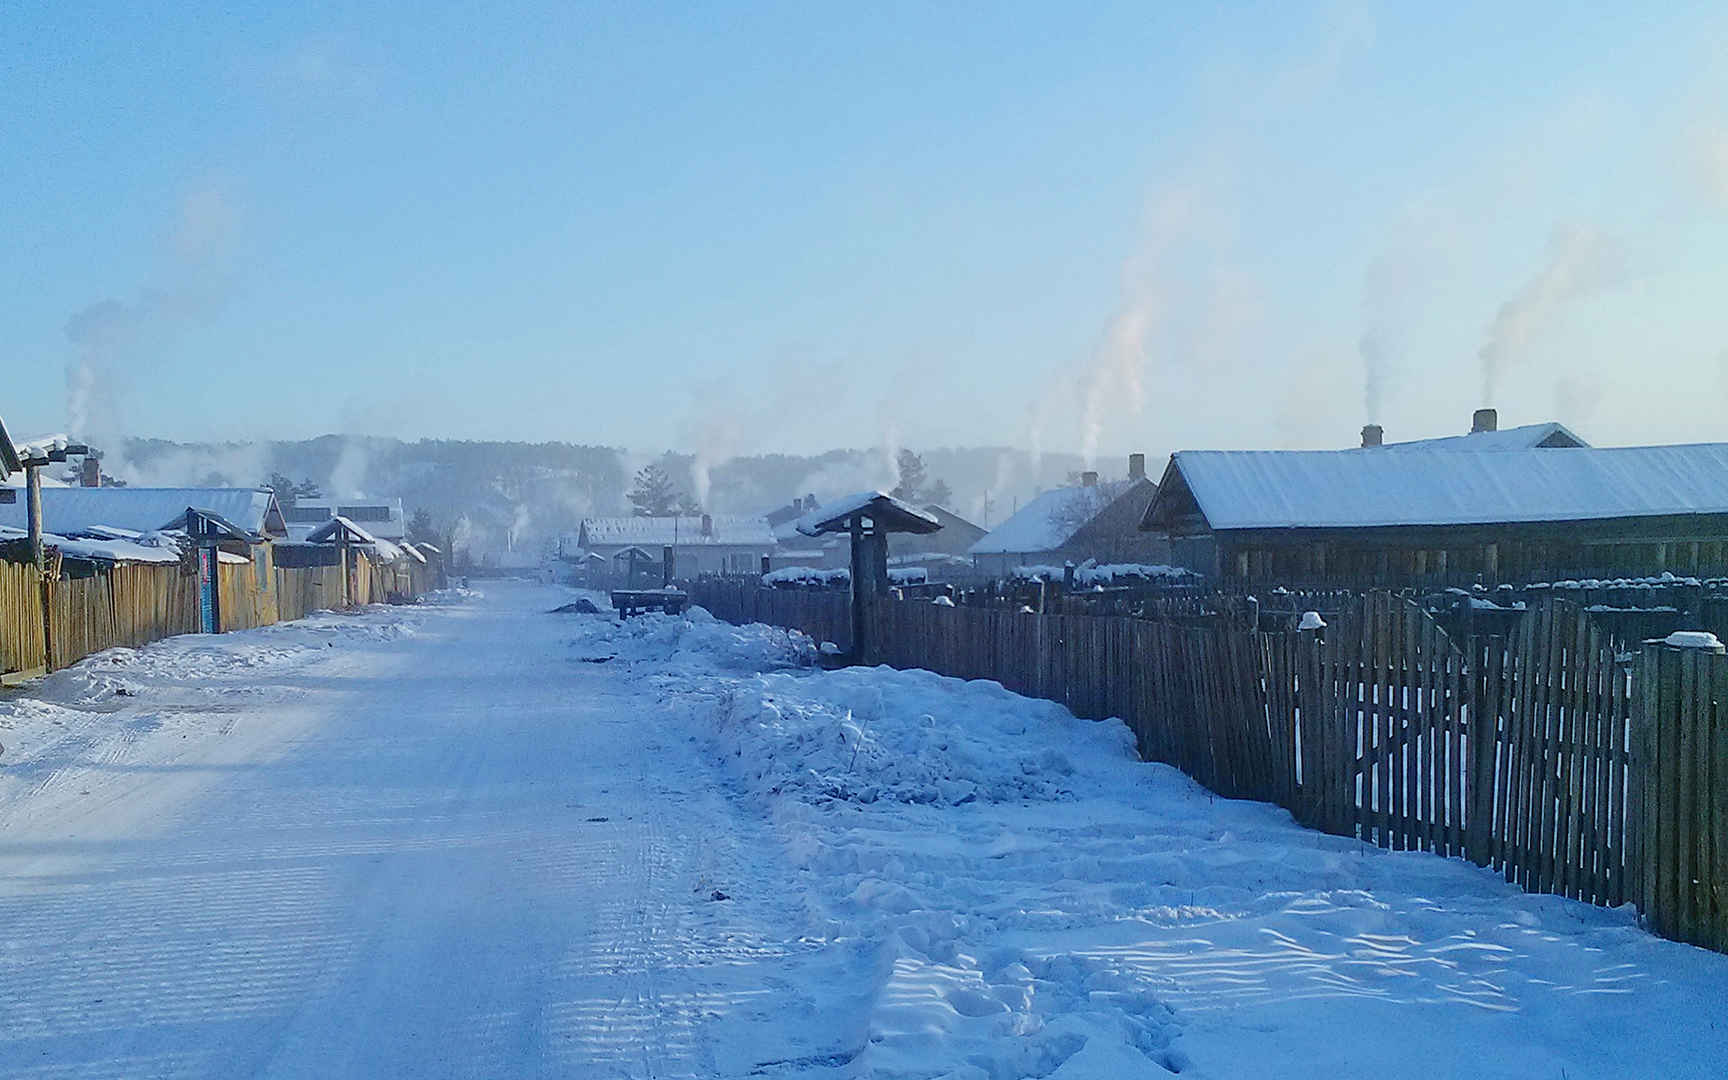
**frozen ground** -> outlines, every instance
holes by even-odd
[[[470,604],[318,617],[293,626],[109,652],[0,704],[0,1076],[1137,1077],[1716,1077],[1728,1072],[1728,958],[1648,938],[1627,915],[1519,893],[1463,863],[1380,851],[1299,829],[1270,807],[1214,800],[1172,770],[1133,762],[1125,733],[985,685],[882,670],[812,671],[807,644],[772,630],[649,616],[620,627],[601,617],[544,614],[570,597],[554,589],[500,584]]]

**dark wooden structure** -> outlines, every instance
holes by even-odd
[[[890,591],[887,564],[888,536],[893,533],[933,534],[942,528],[941,522],[933,515],[877,490],[851,496],[814,511],[798,522],[797,532],[813,538],[827,534],[844,534],[850,538],[850,569],[852,600],[852,657],[858,663],[872,663],[875,655],[870,632],[877,618],[877,608]]]
[[[689,600],[688,594],[679,589],[666,587],[657,589],[620,589],[610,591],[610,602],[623,619],[648,611],[660,611],[673,615],[681,613]]]

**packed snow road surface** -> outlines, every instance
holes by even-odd
[[[465,604],[318,617],[286,627],[105,653],[0,705],[0,1076],[45,1077],[1058,1077],[1718,1077],[1728,1070],[1728,958],[1649,938],[1627,915],[1519,893],[1473,867],[1417,854],[1391,854],[1297,828],[1273,808],[1214,799],[1170,769],[1134,762],[1126,732],[981,684],[888,670],[813,671],[809,643],[763,627],[731,628],[705,618],[552,615],[568,592],[506,583]]]

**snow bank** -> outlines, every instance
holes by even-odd
[[[971,802],[1046,801],[1072,797],[1075,769],[1066,748],[1104,736],[1115,743],[1113,756],[1126,759],[1133,751],[1126,728],[1078,721],[1062,706],[1023,699],[990,682],[963,682],[920,671],[895,672],[890,669],[845,669],[818,680],[788,675],[768,676],[728,687],[717,707],[702,712],[703,732],[745,788],[760,796],[793,794],[816,803],[832,800],[960,805]]]
[[[782,585],[797,585],[830,586],[850,583],[850,571],[846,568],[817,568],[801,566],[791,566],[772,571],[761,576],[763,584],[771,586]],[[890,582],[895,585],[922,584],[928,582],[929,570],[922,567],[889,567],[888,574]]]
[[[1202,576],[1185,568],[1157,564],[1109,564],[1099,565],[1089,560],[1075,569],[1076,585],[1089,586],[1157,582],[1172,583],[1197,582]],[[1065,567],[1041,564],[1015,567],[1012,574],[1016,579],[1034,581],[1062,581],[1065,577]]]
[[[1466,1075],[1474,1077],[1707,1075],[1728,1051],[1716,1012],[1728,985],[1728,958],[1659,940],[1639,930],[1630,910],[1610,911],[1520,891],[1462,861],[1382,850],[1297,827],[1280,809],[1214,797],[1171,768],[1137,762],[1120,723],[1080,721],[1058,705],[1021,698],[996,685],[891,669],[803,670],[808,641],[767,627],[723,628],[695,611],[691,619],[592,620],[577,649],[629,662],[629,679],[654,691],[671,730],[686,732],[730,778],[739,799],[763,813],[806,884],[804,942],[855,957],[854,973],[815,990],[845,1003],[858,1028],[834,1032],[822,1073],[858,1077],[1056,1078]]]

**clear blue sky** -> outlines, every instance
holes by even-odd
[[[0,335],[7,372],[0,409],[15,430],[61,429],[80,418],[92,434],[240,438],[329,432],[554,439],[729,453],[871,444],[1095,446],[1101,454],[1192,446],[1324,446],[1350,442],[1366,417],[1361,339],[1375,339],[1383,385],[1378,415],[1393,437],[1456,431],[1482,396],[1478,354],[1508,300],[1495,400],[1507,423],[1560,417],[1603,443],[1728,436],[1728,40],[1720,5],[1145,4],[760,5],[22,4],[0,17]],[[68,393],[81,364],[95,383],[90,395]]]

